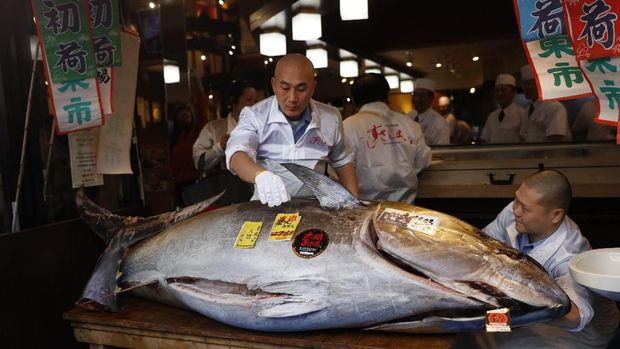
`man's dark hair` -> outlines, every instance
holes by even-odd
[[[375,73],[367,73],[356,78],[351,88],[351,91],[354,103],[358,106],[373,102],[387,102],[390,88],[387,81],[383,75]]]
[[[568,210],[572,197],[572,191],[571,186],[566,176],[557,170],[542,170],[544,171],[537,172],[527,177],[522,184],[535,191],[541,195],[540,204],[551,210],[558,208],[563,208],[565,215]]]
[[[229,97],[230,103],[238,103],[239,99],[243,94],[247,88],[253,88],[253,87],[248,81],[244,80],[238,80],[231,84],[229,90]]]

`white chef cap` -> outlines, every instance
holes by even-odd
[[[516,85],[516,81],[515,77],[509,74],[499,74],[497,77],[495,84],[496,86],[499,85],[509,85],[515,87]]]
[[[534,78],[534,76],[531,68],[530,65],[525,65],[521,67],[520,71],[522,80],[533,80]]]
[[[415,89],[425,89],[434,92],[435,90],[435,84],[433,80],[423,78],[419,78],[415,80],[414,85]]]
[[[438,105],[441,106],[448,106],[450,103],[450,99],[446,96],[441,96],[438,101]]]

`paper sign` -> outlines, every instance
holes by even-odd
[[[278,214],[275,219],[270,233],[269,240],[276,241],[287,241],[291,239],[295,232],[301,217],[297,212],[292,214]]]
[[[98,130],[94,129],[90,129],[72,133],[68,135],[72,183],[72,188],[78,188],[82,185],[86,187],[103,185],[103,175],[96,173],[96,155]]]
[[[88,17],[85,0],[33,0],[34,13],[36,17],[36,23],[40,39],[43,44],[43,55],[49,69],[51,80],[57,83],[85,80],[96,76],[96,67],[93,44],[90,37]]]
[[[109,115],[114,112],[113,93],[113,67],[103,67],[101,68],[97,68],[97,79],[99,84],[101,100],[101,106],[104,114]]]
[[[579,67],[575,58],[573,47],[567,34],[559,36],[549,37],[540,40],[527,42],[525,47],[531,61],[533,70],[537,78],[537,84],[539,88],[539,95],[541,100],[554,99],[563,99],[571,97],[590,95],[592,92],[583,72]]]
[[[98,173],[109,174],[132,174],[130,157],[132,132],[133,128],[134,106],[136,101],[135,94],[138,70],[140,39],[138,35],[122,31],[121,37],[123,60],[123,66],[113,68],[114,88],[113,92],[115,108],[115,113],[109,115],[104,126],[100,128],[97,162]]]
[[[120,22],[119,5],[118,0],[88,0],[89,5],[92,31],[92,36],[95,54],[96,63],[98,67],[120,66],[122,63],[122,59],[120,33]]]
[[[597,114],[596,121],[604,124],[617,125],[619,119],[620,103],[620,73],[618,69],[620,69],[620,56],[614,57],[607,57],[589,60],[580,60],[580,65],[591,85],[598,100],[599,113]]]
[[[585,59],[592,59],[611,56],[620,54],[620,19],[618,14],[620,13],[620,2],[611,0],[572,0],[568,1],[563,1],[566,15],[566,19],[570,26],[570,33],[576,52],[576,57],[578,60]]]
[[[255,222],[245,221],[237,237],[234,247],[240,249],[249,249],[253,248],[262,228],[262,222]]]
[[[562,1],[558,0],[515,0],[514,4],[516,8],[516,12],[519,20],[519,26],[523,40],[527,42],[539,40],[546,37],[566,34],[566,30],[564,20],[564,10],[562,6]]]

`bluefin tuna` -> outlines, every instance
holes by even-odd
[[[510,309],[512,327],[562,316],[570,310],[569,298],[539,264],[520,252],[486,236],[476,228],[454,217],[435,211],[404,203],[359,201],[340,185],[310,169],[292,164],[283,164],[314,192],[316,198],[297,198],[278,207],[270,208],[257,202],[246,202],[202,213],[217,197],[181,210],[147,218],[117,216],[96,205],[79,193],[77,199],[83,218],[108,244],[77,304],[85,308],[115,310],[118,290],[127,290],[141,297],[194,311],[227,324],[247,329],[267,331],[295,331],[355,327],[389,331],[425,333],[470,331],[484,329],[486,310],[501,308]],[[300,218],[293,241],[271,241],[269,237],[272,224],[279,213],[297,213]],[[262,230],[253,248],[235,248],[236,239],[245,222],[262,222]]]

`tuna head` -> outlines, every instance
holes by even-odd
[[[557,317],[566,313],[570,308],[570,302],[565,293],[536,261],[514,249],[488,237],[474,227],[451,216],[419,207],[395,202],[385,202],[378,205],[369,228],[370,237],[380,252],[394,263],[412,272],[428,278],[441,285],[487,304],[489,309],[507,307],[511,309],[513,325]]]

